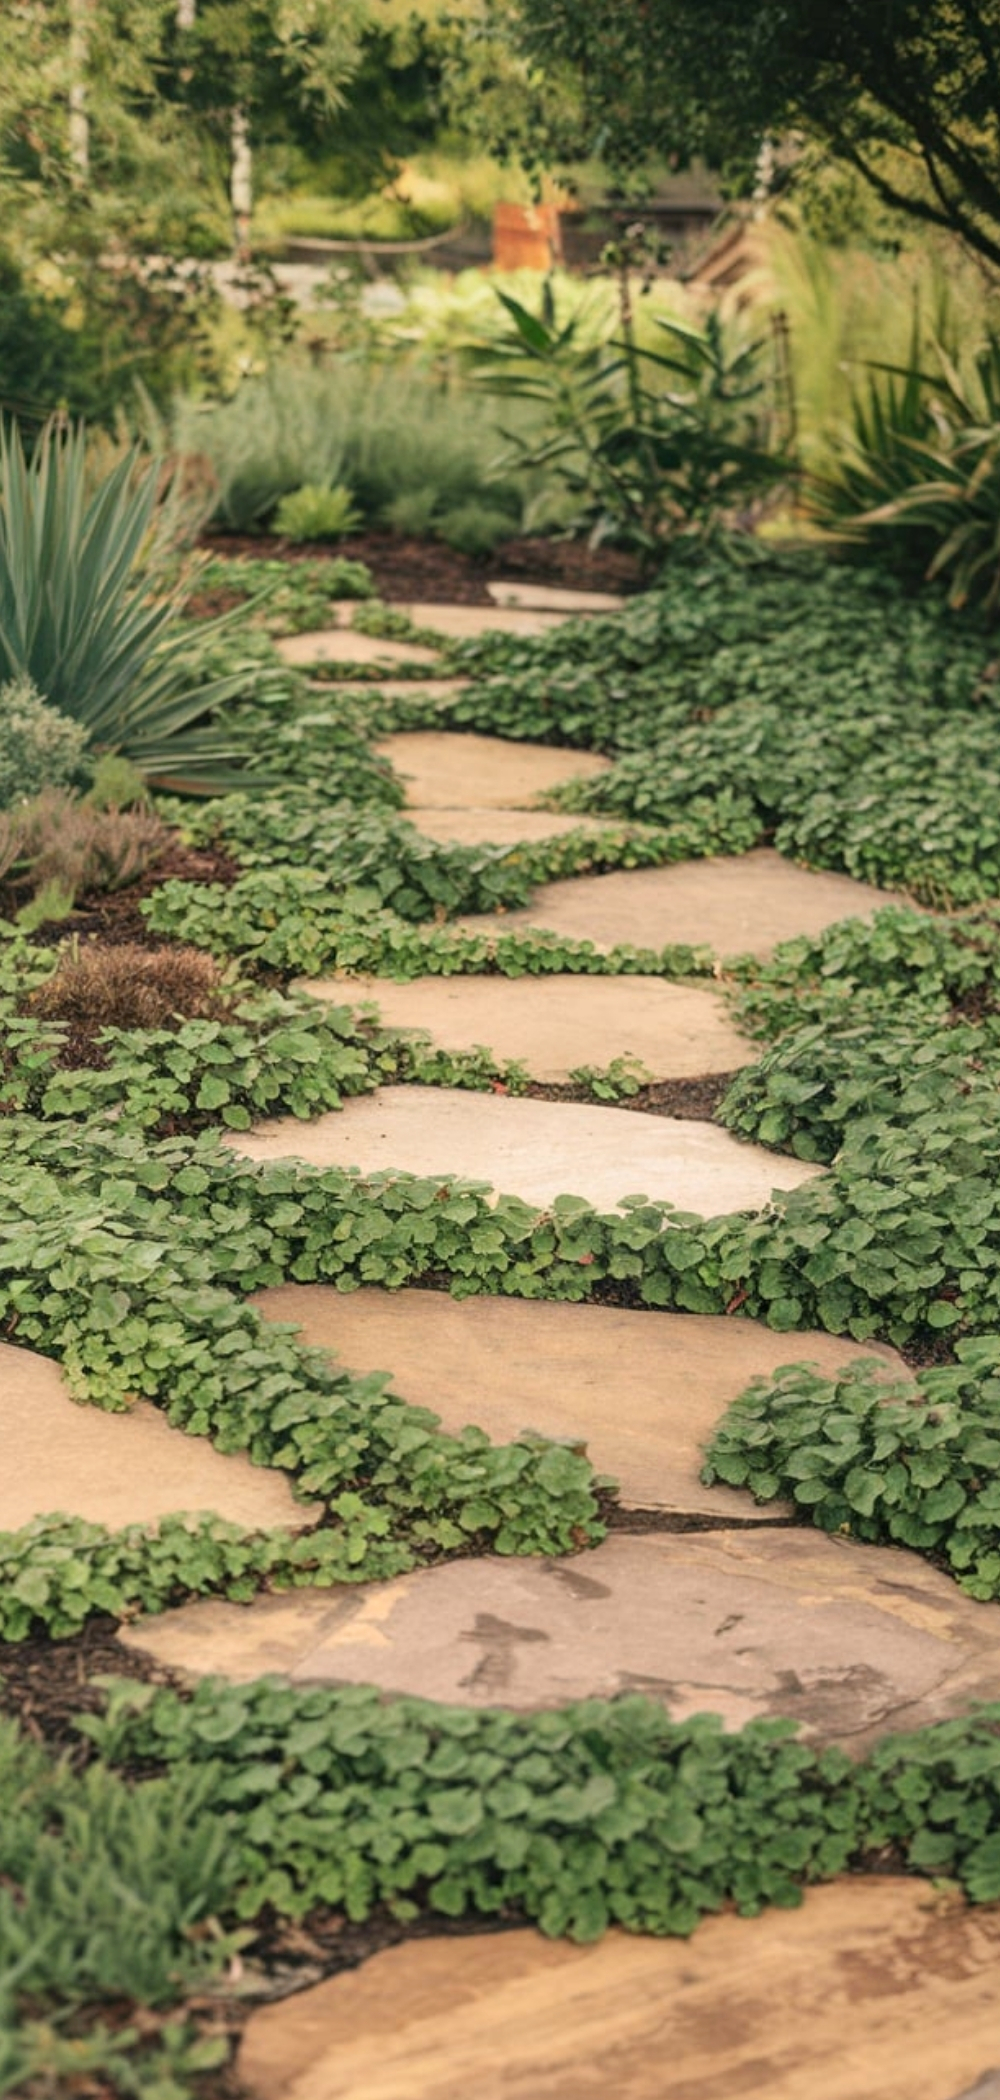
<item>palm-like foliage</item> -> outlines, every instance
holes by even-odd
[[[935,344],[936,371],[875,366],[865,394],[855,395],[851,430],[845,438],[840,473],[813,485],[812,510],[819,521],[845,539],[878,545],[900,565],[917,559],[929,580],[947,578],[950,604],[957,609],[976,598],[989,613],[1000,605],[1000,339],[990,338],[965,372],[946,346]]]
[[[84,726],[91,747],[124,753],[147,778],[198,791],[225,785],[238,750],[231,733],[205,723],[220,703],[241,689],[239,673],[201,685],[192,682],[174,637],[183,594],[158,588],[155,567],[147,559],[163,472],[155,462],[142,469],[134,456],[120,461],[91,494],[87,487],[84,431],[47,429],[29,461],[16,428],[0,428],[0,683],[26,676],[49,703]]]

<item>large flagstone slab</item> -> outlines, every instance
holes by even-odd
[[[405,984],[365,977],[351,980],[348,997],[377,1003],[383,1022],[396,1029],[428,1031],[435,1044],[452,1052],[487,1046],[499,1059],[523,1062],[534,1079],[551,1083],[568,1080],[571,1070],[585,1065],[603,1067],[625,1054],[639,1060],[654,1080],[733,1071],[758,1057],[760,1050],[735,1030],[719,992],[700,986],[676,985],[657,978],[455,976],[420,978]],[[344,979],[307,980],[303,988],[315,998],[343,1006],[345,995]]]
[[[357,665],[413,663],[431,666],[438,662],[437,650],[427,645],[370,637],[345,626],[332,629],[283,637],[275,645],[283,661],[295,667],[334,664]]]
[[[373,748],[388,760],[406,785],[406,803],[425,808],[514,807],[535,801],[539,795],[574,778],[589,778],[607,770],[611,761],[596,754],[516,742],[495,737],[434,730],[396,733],[378,741]]]
[[[208,1441],[171,1427],[154,1406],[138,1400],[127,1414],[109,1414],[94,1406],[73,1403],[57,1365],[29,1351],[0,1344],[0,1442],[4,1455],[0,1471],[0,1531],[16,1530],[40,1516],[60,1513],[119,1529],[134,1524],[153,1524],[167,1515],[209,1513],[254,1530],[280,1527],[299,1529],[312,1520],[312,1509],[295,1500],[282,1473],[253,1466],[244,1455],[220,1455]]]
[[[885,1735],[965,1713],[972,1702],[1000,1699],[1000,1656],[996,1607],[970,1600],[951,1579],[908,1550],[861,1545],[806,1529],[758,1528],[611,1537],[591,1552],[561,1560],[487,1557],[439,1564],[381,1584],[259,1598],[247,1606],[205,1601],[135,1623],[119,1636],[173,1669],[246,1681],[273,1671],[297,1683],[360,1684],[462,1706],[529,1711],[555,1708],[579,1699],[641,1693],[662,1701],[674,1720],[712,1711],[736,1728],[755,1717],[782,1716],[799,1721],[807,1738],[863,1748]]]
[[[617,828],[613,820],[543,811],[482,807],[443,809],[407,805],[406,819],[424,835],[442,842],[469,845],[514,846],[562,837],[574,833],[604,834]],[[624,827],[641,831],[648,827]]]
[[[433,1409],[450,1432],[475,1423],[501,1444],[530,1432],[584,1445],[595,1470],[618,1479],[623,1505],[743,1521],[773,1521],[785,1505],[759,1505],[746,1493],[700,1482],[704,1449],[724,1412],[753,1379],[791,1362],[808,1362],[827,1375],[866,1357],[878,1356],[897,1377],[912,1376],[891,1348],[851,1343],[825,1334],[779,1334],[751,1320],[483,1297],[459,1300],[435,1291],[363,1289],[346,1293],[329,1286],[292,1284],[261,1292],[254,1301],[267,1319],[297,1323],[308,1342],[327,1349],[353,1373],[386,1372],[406,1401]]]
[[[807,1891],[800,1910],[770,1910],[752,1920],[729,1915],[704,1919],[691,1940],[659,1940],[613,1931],[595,1946],[573,1946],[528,1930],[484,1936],[413,1941],[378,1954],[361,1967],[252,2014],[238,2058],[239,2080],[254,2100],[530,2100],[907,2100],[997,2100],[1000,2095],[1000,1908],[943,1900],[920,1878],[847,1878]]]
[[[565,880],[541,886],[528,906],[502,915],[505,927],[537,927],[588,940],[603,950],[622,943],[657,949],[672,943],[706,944],[725,957],[748,952],[764,957],[781,941],[801,935],[816,935],[838,920],[851,916],[869,917],[877,908],[911,901],[840,874],[804,870],[767,848],[746,854]],[[457,921],[462,928],[479,931],[497,923],[491,916],[476,915]]]
[[[485,583],[487,592],[495,606],[572,614],[608,613],[621,610],[627,601],[621,596],[596,590],[555,587],[523,580],[498,580]]]
[[[389,677],[366,681],[364,690],[388,698],[402,698],[422,701],[431,699],[445,703],[457,697],[469,684],[469,679],[452,677],[396,678]],[[322,693],[330,702],[345,692],[352,702],[358,697],[358,683],[338,686],[328,680],[311,682],[311,690]]]
[[[475,638],[492,632],[527,637],[538,636],[563,623],[577,608],[539,608],[457,605],[413,601],[391,605],[390,610],[403,613],[417,626],[455,640]]]
[[[455,1089],[399,1086],[347,1101],[341,1110],[304,1122],[291,1116],[264,1122],[248,1133],[228,1133],[225,1142],[244,1157],[259,1160],[294,1157],[318,1166],[356,1167],[366,1174],[393,1170],[483,1181],[500,1191],[546,1207],[559,1195],[575,1195],[600,1208],[614,1207],[625,1195],[640,1194],[707,1217],[738,1210],[763,1208],[773,1191],[793,1189],[824,1170],[743,1142],[716,1126],[604,1107],[503,1096]]]

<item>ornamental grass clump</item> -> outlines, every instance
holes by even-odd
[[[63,954],[53,975],[24,999],[21,1011],[36,1018],[61,1020],[79,1028],[165,1028],[187,1019],[218,1018],[233,1007],[235,993],[212,957],[188,946],[151,950],[134,943],[124,943],[116,948],[71,946]]]
[[[167,587],[154,546],[157,506],[163,494],[163,468],[158,460],[143,466],[136,452],[118,462],[92,491],[83,427],[65,430],[49,425],[29,458],[16,426],[0,426],[0,685],[29,679],[45,702],[77,725],[89,752],[122,752],[148,777],[197,790],[222,783],[240,748],[232,734],[211,721],[215,709],[244,686],[243,671],[199,684],[177,647],[176,628],[184,593]]]

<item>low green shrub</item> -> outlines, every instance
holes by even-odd
[[[85,728],[44,701],[29,677],[19,676],[0,686],[0,810],[8,810],[38,795],[44,788],[66,788],[81,771],[87,738]]]
[[[401,501],[418,493],[428,503],[427,519],[481,500],[508,510],[515,530],[522,509],[521,476],[497,466],[503,416],[493,415],[480,398],[442,387],[434,377],[392,361],[367,366],[349,357],[334,357],[319,365],[292,355],[272,364],[265,376],[246,379],[232,400],[211,405],[185,403],[177,410],[174,448],[210,460],[219,485],[215,521],[237,532],[252,529],[269,518],[282,498],[307,484],[346,488],[368,524],[387,522]]]
[[[346,537],[361,524],[361,516],[353,501],[350,489],[341,484],[336,486],[306,484],[283,496],[274,513],[274,529],[281,536],[293,542],[334,540]]]

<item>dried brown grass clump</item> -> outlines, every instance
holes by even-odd
[[[132,943],[110,948],[97,944],[67,951],[51,978],[27,997],[22,1010],[34,1017],[59,1020],[87,1033],[105,1027],[130,1028],[163,1028],[196,1018],[220,1018],[232,1010],[235,993],[214,958],[194,948],[179,947],[153,951]]]
[[[74,896],[88,892],[110,892],[125,888],[142,877],[175,844],[172,832],[151,810],[98,809],[54,788],[38,796],[34,801],[0,814],[0,880],[25,875],[36,889],[51,883]]]

